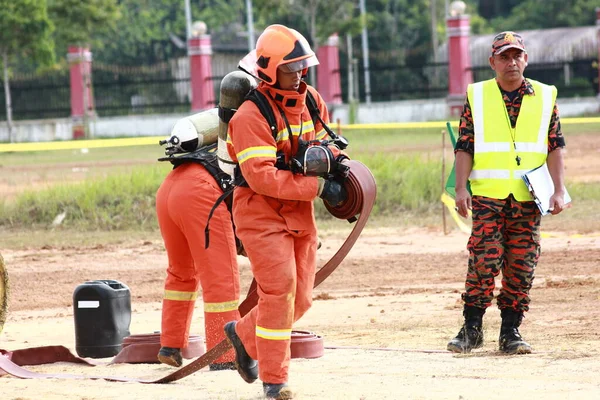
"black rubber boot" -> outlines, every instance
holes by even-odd
[[[258,368],[257,361],[251,358],[248,354],[235,330],[236,321],[232,321],[225,324],[224,329],[227,339],[233,347],[236,355],[235,360],[235,366],[242,379],[248,383],[253,383],[258,377]]]
[[[472,350],[483,346],[483,342],[482,319],[486,309],[470,306],[465,306],[464,309],[463,314],[465,318],[465,323],[455,338],[450,341],[447,346],[447,350],[457,353],[468,353]]]
[[[176,367],[182,366],[182,356],[181,352],[179,348],[161,347],[158,354],[157,358],[161,363]]]
[[[265,398],[271,400],[271,399],[280,400],[288,400],[293,399],[293,393],[286,383],[280,384],[275,384],[263,383],[263,387]]]
[[[531,346],[523,340],[518,330],[523,318],[523,313],[512,309],[502,309],[501,312],[502,321],[499,339],[499,350],[508,354],[528,354],[532,352]]]

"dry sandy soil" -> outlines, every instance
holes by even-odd
[[[490,399],[526,398],[533,399],[600,399],[600,235],[572,236],[557,234],[543,239],[543,252],[532,291],[532,305],[520,331],[535,349],[532,355],[506,356],[497,351],[499,312],[495,307],[489,309],[485,319],[486,345],[469,355],[456,355],[445,351],[446,342],[456,334],[461,324],[460,294],[466,269],[466,235],[457,231],[445,235],[438,231],[380,229],[368,228],[344,262],[314,293],[314,306],[294,329],[312,331],[324,337],[325,353],[320,359],[292,359],[290,384],[301,399]],[[132,302],[131,334],[149,333],[160,329],[160,300],[166,260],[161,240],[154,238],[147,241],[94,247],[35,248],[3,251],[11,283],[10,311],[0,338],[0,347],[9,350],[46,345],[63,345],[75,352],[74,324],[72,298],[74,287],[90,279],[116,279],[130,286]],[[262,387],[259,383],[247,384],[233,371],[211,372],[205,369],[181,380],[167,385],[110,382],[103,380],[24,380],[5,376],[0,379],[2,399],[259,399]],[[158,378],[172,371],[171,367],[151,364],[121,364],[89,367],[65,362],[27,368],[40,372],[92,375]],[[345,232],[323,232],[324,247],[319,251],[320,264],[324,263],[342,243]],[[202,311],[198,303],[191,333],[202,335]],[[240,258],[243,288],[251,281],[246,259]]]

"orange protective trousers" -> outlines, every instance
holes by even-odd
[[[235,197],[241,201],[234,208],[235,221],[245,221],[255,218],[256,223],[237,227],[237,235],[243,242],[251,264],[253,275],[256,280],[259,297],[258,305],[240,320],[235,328],[246,350],[251,357],[258,360],[259,377],[264,383],[284,383],[288,381],[291,339],[290,334],[293,323],[303,316],[312,304],[312,291],[314,283],[316,266],[317,234],[316,229],[298,231],[288,230],[284,220],[267,219],[256,209],[252,210],[248,204],[241,204],[246,200],[252,204],[252,199]],[[281,339],[277,339],[278,332],[282,334]],[[249,215],[254,212],[254,217]]]
[[[316,177],[299,175],[276,168],[278,153],[288,160],[299,150],[299,138],[309,141],[316,139],[316,133],[324,130],[321,122],[314,123],[306,104],[306,93],[310,90],[326,123],[329,119],[325,102],[315,89],[301,82],[298,91],[286,91],[267,85],[263,81],[258,88],[268,100],[274,112],[278,133],[275,138],[258,107],[251,101],[244,102],[238,109],[229,124],[228,152],[233,161],[237,163],[248,185],[235,187],[233,212],[237,235],[241,240],[248,255],[257,284],[259,299],[257,306],[239,321],[236,331],[250,356],[258,360],[259,376],[264,383],[279,384],[287,382],[289,369],[292,326],[311,307],[316,265],[317,234],[313,204],[318,192],[318,181]]]
[[[161,185],[156,196],[156,207],[158,219],[168,258],[168,264],[162,312],[161,345],[166,347],[185,348],[188,342],[195,302],[200,285],[204,306],[206,345],[208,351],[225,338],[223,327],[226,322],[239,319],[238,307],[240,292],[235,238],[231,216],[225,204],[221,203],[216,209],[210,222],[210,246],[206,250],[204,231],[210,211],[222,191],[214,179],[201,164],[187,163],[172,170]],[[215,363],[230,362],[235,359],[232,349],[215,361]]]

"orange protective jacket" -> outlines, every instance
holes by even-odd
[[[238,307],[240,292],[236,245],[231,215],[224,202],[217,207],[211,220],[210,248],[205,249],[204,229],[211,209],[219,196],[223,193],[216,181],[202,165],[190,162],[181,165],[171,171],[159,188],[156,197],[156,208],[158,220],[168,257],[168,264],[162,312],[161,346],[183,348],[187,345],[195,302],[201,286],[204,305],[205,329],[207,350],[211,348],[225,338],[223,328],[226,322],[239,319]],[[230,351],[218,359],[214,363],[230,362],[234,360],[234,351]]]
[[[257,282],[259,301],[257,306],[237,323],[236,330],[250,356],[258,360],[260,380],[269,383],[287,383],[289,365],[292,324],[302,316],[311,306],[316,263],[317,233],[314,216],[313,201],[318,195],[318,178],[299,175],[275,167],[277,152],[283,152],[287,161],[298,151],[298,137],[309,140],[325,136],[320,122],[314,125],[305,103],[307,90],[311,91],[316,100],[324,121],[328,123],[328,112],[324,101],[315,89],[302,82],[298,91],[283,91],[261,83],[258,88],[268,99],[277,121],[278,135],[275,139],[266,121],[255,104],[249,100],[243,103],[229,123],[228,138],[228,151],[231,158],[237,163],[249,187],[238,186],[234,191],[233,214],[236,227],[236,233],[241,240],[251,263],[253,274]],[[288,119],[292,137],[275,103],[280,106]]]

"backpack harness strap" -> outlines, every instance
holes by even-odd
[[[183,164],[190,163],[196,163],[202,165],[207,171],[214,178],[216,182],[223,191],[227,191],[232,188],[233,184],[231,177],[219,168],[216,154],[217,142],[203,147],[193,152],[184,154],[179,156],[171,156],[159,158],[158,161],[170,161],[174,169]]]
[[[277,140],[277,123],[273,109],[270,105],[266,96],[260,91],[253,89],[245,96],[245,101],[250,100],[255,104],[266,121],[274,139]],[[234,169],[234,176],[230,187],[218,198],[211,210],[205,228],[205,248],[209,247],[209,234],[210,236],[209,224],[213,214],[218,205],[232,194],[235,186],[249,187],[240,169],[238,164]],[[318,121],[322,124],[327,133],[334,139],[337,137],[329,128],[320,117],[320,112],[315,99],[311,92],[307,90],[307,106],[314,124]],[[228,108],[219,107],[218,113],[222,121],[228,123],[231,119],[237,110]],[[275,165],[278,169],[289,169],[285,162],[285,157],[283,153],[278,153]],[[288,120],[284,112],[279,105],[275,103],[286,125],[290,137],[292,137],[292,131]]]

